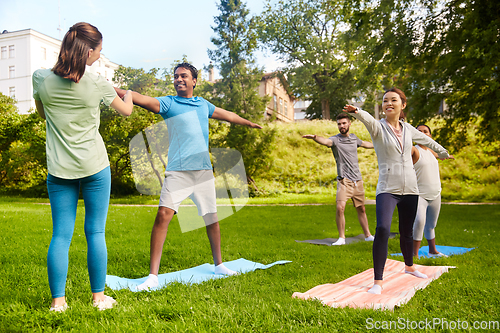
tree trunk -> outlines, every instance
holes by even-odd
[[[247,175],[247,180],[248,184],[252,186],[254,189],[254,190],[258,192],[259,190],[255,182],[251,177]]]
[[[322,118],[326,120],[330,120],[330,112],[329,101],[326,99],[322,99],[321,103],[322,109]]]

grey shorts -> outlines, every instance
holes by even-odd
[[[207,214],[217,212],[215,184],[212,170],[196,170],[192,171],[165,171],[165,178],[161,192],[159,206],[167,207],[173,210],[177,213],[181,202],[187,198],[191,198],[197,207],[199,216],[203,216]]]

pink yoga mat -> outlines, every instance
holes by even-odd
[[[404,273],[404,262],[387,259],[384,271],[384,281],[382,293],[378,295],[368,293],[367,290],[373,286],[373,268],[367,270],[338,283],[334,284],[325,284],[317,286],[304,293],[295,292],[291,297],[306,299],[319,299],[323,304],[333,307],[368,308],[373,309],[394,310],[394,306],[400,306],[408,302],[417,290],[424,288],[437,278],[454,266],[432,266],[414,265],[419,271],[427,275],[428,279],[421,279],[409,274]]]

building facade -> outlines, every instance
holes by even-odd
[[[267,119],[275,116],[277,120],[288,122],[294,122],[294,99],[292,95],[288,93],[281,80],[274,72],[263,76],[259,88],[259,93],[261,97],[267,95],[272,97],[266,108],[264,113]]]
[[[32,73],[36,70],[42,68],[52,68],[56,63],[61,44],[61,41],[31,29],[26,29],[12,32],[4,31],[0,35],[0,92],[17,100],[17,105],[19,112],[23,114],[28,113],[31,108],[35,108],[34,100],[32,96]],[[101,58],[91,66],[87,67],[87,71],[104,77],[112,82],[115,70],[120,66],[112,62],[101,54]]]

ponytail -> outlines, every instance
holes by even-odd
[[[72,26],[63,38],[60,51],[56,64],[52,69],[55,74],[64,78],[66,78],[78,83],[84,74],[90,49],[96,49],[102,41],[102,35],[96,27],[84,22],[80,22]]]

